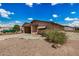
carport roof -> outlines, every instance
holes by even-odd
[[[23,27],[27,26],[30,27],[32,25],[29,23],[25,23],[21,26]]]

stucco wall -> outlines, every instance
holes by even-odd
[[[34,25],[42,26],[46,26],[47,28],[51,27],[49,28],[56,29],[62,29],[63,27],[57,24],[53,24],[46,22],[35,21],[31,23]]]

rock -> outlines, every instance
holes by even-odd
[[[61,44],[57,44],[57,47],[61,47]]]
[[[56,49],[57,48],[61,47],[61,44],[53,44],[52,47]]]

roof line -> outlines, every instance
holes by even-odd
[[[63,25],[55,23],[56,22],[53,22],[49,21],[51,22],[47,21],[38,20],[34,20],[30,22],[32,23],[34,21],[46,22],[48,23],[55,24],[62,26],[63,26]]]

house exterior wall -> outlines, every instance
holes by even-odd
[[[35,26],[31,25],[31,34],[37,34],[38,30],[37,31],[37,26]]]
[[[64,27],[60,25],[56,24],[53,24],[51,25],[53,29],[59,30],[63,30]]]
[[[32,24],[32,30],[35,30],[33,29],[33,26],[35,26],[36,25],[37,26],[37,32],[41,31],[40,32],[44,30],[40,30],[38,29],[39,26],[43,26],[44,27],[45,26],[46,28],[49,28],[49,29],[56,29],[56,30],[60,30],[63,29],[63,26],[60,26],[60,25],[56,24],[53,23],[52,25],[51,23],[48,22],[34,21],[31,24]],[[31,33],[35,33],[33,31]],[[44,29],[45,30],[45,29]]]
[[[39,21],[33,21],[29,24],[32,24],[28,27],[31,27],[31,33],[34,34],[35,33],[36,34],[40,31],[40,32],[46,29],[54,29],[58,30],[63,28],[61,25],[49,22]],[[27,28],[28,24],[26,24],[23,26]],[[40,29],[38,28],[42,27],[42,30],[38,30]]]
[[[47,28],[51,27],[49,28],[56,29],[63,29],[63,26],[57,24],[53,24],[46,22],[34,21],[36,22],[32,22],[32,24],[40,26],[46,26]]]

